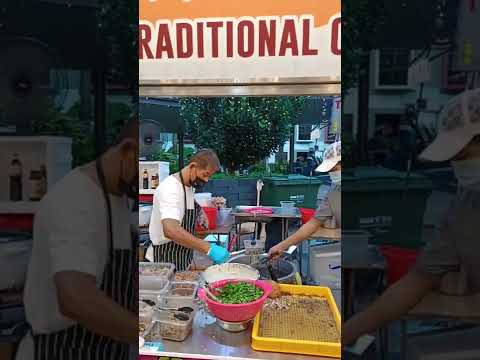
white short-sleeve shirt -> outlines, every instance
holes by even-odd
[[[185,211],[185,204],[184,189],[182,183],[177,175],[171,175],[161,182],[155,191],[153,199],[153,207],[149,227],[149,235],[153,245],[161,245],[167,243],[172,240],[165,237],[162,224],[162,220],[167,219],[173,219],[182,223]],[[185,185],[187,205],[187,209],[194,209],[194,188]],[[153,262],[153,250],[151,246],[147,251],[146,258]]]
[[[93,275],[100,287],[103,277],[103,273],[108,260],[108,234],[107,210],[103,193],[99,185],[79,169],[75,169],[56,184],[40,203],[34,220],[33,245],[24,292],[24,301],[26,318],[35,333],[49,333],[62,330],[74,324],[74,321],[65,317],[60,313],[53,276],[60,271],[75,271]],[[131,214],[129,210],[127,197],[110,196],[112,211],[112,220],[114,249],[131,249]]]

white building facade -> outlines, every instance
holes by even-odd
[[[387,120],[398,119],[404,115],[409,105],[415,105],[420,93],[420,85],[415,83],[411,72],[409,77],[408,64],[417,54],[413,51],[402,49],[373,50],[370,55],[370,72],[369,121],[368,128],[369,138],[373,137],[375,130],[381,126],[383,122]],[[422,97],[426,102],[426,107],[419,113],[418,124],[420,128],[425,127],[431,129],[436,129],[439,112],[449,99],[465,87],[466,75],[462,73],[457,73],[451,70],[450,57],[445,55],[430,62],[427,76],[431,79],[424,83]],[[343,127],[356,136],[358,129],[358,90],[354,87],[344,98],[343,121],[348,123]]]

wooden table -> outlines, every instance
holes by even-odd
[[[274,212],[271,214],[253,214],[248,212],[249,209],[255,208],[255,206],[237,206],[232,212],[232,214],[235,218],[235,224],[239,226],[237,230],[237,234],[241,234],[241,224],[247,222],[266,223],[270,222],[274,219],[280,219],[282,226],[281,237],[281,241],[285,240],[288,236],[289,221],[299,219],[301,218],[301,214],[297,208],[293,208],[292,213],[286,212],[285,208],[268,206],[267,208],[271,209]]]

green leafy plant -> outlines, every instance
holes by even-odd
[[[98,18],[100,39],[103,44],[108,80],[111,82],[127,86],[129,93],[135,98],[137,98],[138,90],[138,59],[136,55],[138,54],[138,3],[128,0],[100,0],[99,5]]]
[[[165,161],[170,163],[170,172],[175,173],[180,170],[179,165],[179,156],[178,151],[175,147],[174,150],[165,151],[161,149],[154,153],[149,160],[156,161]],[[195,152],[192,148],[184,148],[184,164],[188,164],[189,161]]]
[[[285,161],[280,161],[270,165],[270,166],[272,174],[275,173],[280,174],[284,174],[288,173],[289,164]]]
[[[378,31],[380,26],[385,22],[384,8],[383,1],[365,0],[343,0],[342,6],[342,96],[345,96],[350,89],[356,86],[363,65],[364,57],[367,56],[372,47],[372,40]]]
[[[80,104],[76,103],[66,113],[51,105],[47,107],[46,111],[39,114],[32,122],[32,128],[33,132],[40,135],[59,136],[63,136],[72,138],[72,145],[73,167],[84,164],[95,159],[96,153],[94,135],[94,123],[92,118],[81,116]],[[131,114],[131,110],[129,106],[123,103],[109,102],[107,105],[107,143],[113,143],[124,124]]]
[[[219,292],[218,298],[222,303],[227,304],[240,304],[252,302],[260,298],[263,294],[263,290],[259,289],[255,285],[245,282],[240,282],[235,284],[230,283],[221,288]]]
[[[216,151],[225,170],[229,173],[252,166],[264,159],[280,148],[290,136],[294,120],[301,112],[305,103],[306,97],[279,97],[273,98],[249,97],[224,97],[222,98],[185,98],[180,101],[181,107],[180,111],[181,117],[185,120],[188,134],[193,141],[197,148],[211,148]]]

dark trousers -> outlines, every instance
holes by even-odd
[[[281,219],[273,219],[271,222],[266,224],[266,238],[265,251],[268,252],[272,247],[276,245],[282,241],[282,223]],[[262,225],[260,222],[258,228],[257,238],[259,238],[261,233]]]

